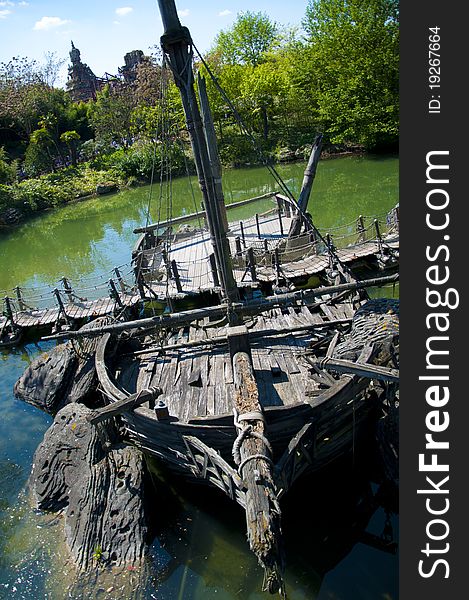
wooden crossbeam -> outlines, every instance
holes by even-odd
[[[399,371],[395,369],[391,369],[386,367],[367,364],[366,365],[346,360],[332,358],[328,358],[325,360],[320,360],[314,361],[318,366],[324,369],[336,371],[340,373],[347,373],[357,375],[371,379],[376,379],[382,381],[395,382],[399,382]]]
[[[149,401],[156,399],[162,393],[161,389],[156,387],[148,390],[143,390],[137,393],[131,395],[127,398],[115,402],[108,406],[93,411],[87,418],[90,423],[94,425],[126,412],[130,412],[135,408]]]

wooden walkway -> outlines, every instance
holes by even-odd
[[[168,296],[178,298],[218,289],[214,279],[209,258],[213,251],[208,231],[194,230],[192,234],[175,235],[170,247],[169,261],[176,261],[179,281],[165,264],[161,248],[146,250],[145,265],[143,276],[146,283],[151,289],[154,295],[163,301]],[[285,236],[291,225],[292,217],[283,215],[281,225],[276,211],[248,219],[242,223],[230,224],[228,235],[233,262],[235,279],[240,287],[258,287],[260,282],[275,281],[277,271],[276,266],[272,264],[274,251],[281,243],[286,244]],[[312,242],[309,235],[299,236],[297,245],[279,251],[281,271],[284,278],[293,280],[317,275],[325,271],[329,265],[329,253],[316,254],[317,245]],[[342,263],[351,265],[360,260],[375,260],[380,253],[383,246],[392,251],[399,251],[399,238],[397,234],[384,237],[382,241],[374,240],[358,243],[335,251],[335,255]],[[253,280],[252,271],[246,267],[245,253],[247,248],[253,248],[256,262],[256,276]],[[240,243],[242,254],[238,253]]]
[[[234,275],[239,287],[258,288],[262,283],[275,282],[279,274],[287,283],[304,282],[309,277],[324,274],[331,265],[329,253],[325,245],[314,240],[311,233],[304,233],[288,242],[286,237],[296,213],[284,203],[282,211],[277,198],[277,207],[261,215],[256,215],[243,221],[229,224],[228,238],[233,262]],[[161,245],[140,251],[140,268],[145,287],[127,286],[126,292],[119,291],[119,297],[123,307],[132,307],[140,301],[143,293],[147,299],[157,299],[164,303],[168,297],[180,299],[220,289],[214,278],[213,267],[213,249],[208,231],[186,226],[175,234],[169,233],[170,244],[166,255]],[[22,329],[32,329],[55,325],[59,321],[63,324],[112,314],[116,309],[116,300],[106,297],[88,301],[74,297],[69,300],[66,296],[63,302],[63,309],[57,304],[53,307],[19,310],[16,301],[12,310],[14,325]],[[394,262],[398,258],[399,244],[398,232],[391,232],[377,239],[359,242],[333,251],[333,259],[352,267],[362,262],[367,262],[376,268],[385,253],[394,255]],[[0,337],[10,321],[4,316],[0,316]],[[250,268],[246,258],[250,252],[256,268]],[[347,232],[347,239],[353,239],[355,233]],[[280,260],[278,268],[275,256]],[[138,276],[138,267],[133,270]]]
[[[76,321],[112,314],[116,308],[116,301],[109,298],[102,298],[90,301],[80,301],[64,303],[64,311],[57,307],[33,310],[13,311],[14,323],[21,328],[39,328],[54,324],[59,320],[65,320]],[[120,298],[124,307],[132,307],[138,302],[140,298],[138,294],[120,294]],[[8,320],[3,315],[0,319],[0,330]]]

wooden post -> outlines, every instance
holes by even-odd
[[[241,325],[237,326],[232,326],[228,327],[227,332],[227,336],[228,348],[230,356],[231,361],[233,361],[234,357],[238,352],[242,352],[247,353],[251,358],[251,354],[249,338],[249,331],[245,325]]]
[[[221,204],[218,200],[216,190],[217,184],[213,173],[208,146],[211,141],[204,128],[194,88],[194,79],[192,71],[193,46],[190,34],[187,28],[181,26],[175,5],[174,0],[158,0],[164,27],[164,33],[161,39],[161,45],[174,76],[175,83],[180,93],[188,131],[191,142],[199,183],[206,209],[208,227],[224,294],[230,301],[237,301],[240,297],[232,269],[231,256],[229,242],[224,229]],[[210,153],[215,156],[215,149],[211,148]]]
[[[382,239],[380,230],[379,225],[379,221],[376,219],[374,219],[374,224],[377,240],[378,248],[378,250],[381,254],[382,250]]]
[[[56,288],[52,291],[55,296],[58,304],[59,310],[59,316],[62,314],[64,317],[67,324],[69,324],[70,320],[66,312],[62,299],[60,295],[60,291]],[[58,318],[57,321],[58,323]]]
[[[272,593],[279,592],[283,593],[283,583],[282,578],[284,563],[281,534],[281,512],[277,497],[277,491],[272,475],[273,467],[270,444],[266,436],[265,421],[261,404],[259,400],[259,393],[250,355],[247,351],[238,350],[233,354],[236,336],[232,336],[230,351],[231,356],[235,390],[234,397],[235,424],[238,436],[233,446],[233,456],[238,468],[238,472],[246,487],[246,501],[245,505],[248,541],[252,550],[256,555],[265,572],[265,589]],[[239,331],[241,342],[248,340],[247,334]]]
[[[278,214],[280,229],[280,233],[283,237],[284,234],[284,231],[282,217],[282,212],[279,207],[278,210]]]
[[[397,206],[393,209],[394,221],[395,225],[398,232],[400,231],[400,221],[399,210],[399,206]]]
[[[274,260],[276,273],[277,281],[281,276],[281,261],[278,247],[276,247],[274,251]]]
[[[205,79],[201,76],[199,71],[198,78],[198,87],[204,131],[205,135],[213,178],[214,182],[215,194],[221,219],[221,223],[225,232],[228,232],[228,223],[225,204],[224,195],[222,187],[222,170],[218,151],[216,135],[211,111],[208,100],[206,89]]]
[[[365,240],[365,232],[364,219],[362,215],[360,215],[357,220],[357,223],[356,228],[357,226],[358,240],[360,242],[364,242]]]
[[[252,247],[249,247],[246,254],[248,266],[250,271],[252,282],[257,281],[256,267],[255,262],[254,252]]]
[[[282,212],[282,214],[285,213],[285,202],[282,198],[277,195],[275,197],[278,211]]]
[[[122,293],[125,293],[126,290],[124,281],[123,280],[122,276],[118,267],[114,267],[114,272],[118,281],[120,288]]]
[[[164,246],[162,249],[162,257],[165,267],[168,280],[169,279],[171,278],[171,268],[170,261],[169,261],[167,249]]]
[[[220,283],[217,270],[216,265],[215,255],[213,253],[209,255],[209,261],[212,275],[213,281],[215,287],[219,287]]]
[[[235,241],[236,255],[241,255],[242,253],[241,240],[239,236],[235,236]]]
[[[144,282],[142,270],[143,253],[140,252],[135,259],[135,265],[134,272],[135,280],[141,299],[144,300],[145,298]]]
[[[111,278],[108,283],[109,283],[110,293],[110,297],[117,303],[120,308],[123,308],[123,305],[113,279]]]
[[[73,292],[69,282],[66,277],[62,277],[61,280],[63,284],[64,290],[67,296],[68,300],[69,303],[73,303]]]
[[[258,213],[255,214],[256,226],[258,239],[261,239],[261,234],[260,230],[259,217]]]
[[[27,308],[24,302],[21,289],[18,285],[14,289],[19,308],[20,310],[24,310]]]
[[[177,264],[175,260],[171,260],[171,268],[172,272],[176,285],[176,287],[179,294],[183,291],[182,286],[180,280],[180,276],[178,270]]]
[[[158,400],[158,402],[155,406],[155,401],[154,398],[149,401],[149,406],[154,409],[155,417],[160,421],[168,421],[170,417],[168,407],[166,403],[162,400]]]
[[[246,243],[244,229],[243,222],[241,221],[240,220],[239,225],[240,225],[241,237],[243,244],[244,248],[246,248]]]
[[[4,298],[4,305],[5,315],[8,321],[10,321],[11,325],[15,325],[14,317],[10,299],[7,295]]]
[[[334,258],[335,260],[333,249],[334,251],[334,247],[332,243],[331,235],[328,232],[326,236],[326,241],[329,260],[329,269],[333,269],[334,265]]]

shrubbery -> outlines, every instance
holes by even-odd
[[[16,208],[25,214],[58,206],[78,198],[94,194],[98,185],[119,188],[136,183],[146,183],[150,181],[154,169],[154,180],[159,179],[161,171],[161,159],[162,147],[149,142],[138,142],[128,150],[120,149],[108,154],[102,154],[88,162],[75,167],[67,167],[55,172],[13,183],[13,175],[8,177],[8,183],[0,184],[0,212],[8,208]],[[193,162],[185,156],[180,145],[175,142],[170,147],[165,149],[165,158],[163,162],[163,171],[165,176],[170,171],[172,176],[186,175],[186,167],[193,171]]]

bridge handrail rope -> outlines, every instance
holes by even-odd
[[[398,216],[395,209],[375,216],[361,215],[362,228],[357,230],[357,220],[329,228],[327,232],[333,232],[333,246],[340,249],[346,248],[351,244],[358,247],[377,240],[376,223],[378,223],[380,234],[380,245],[389,251],[394,252],[385,236],[398,231]],[[16,295],[19,288],[23,310],[43,310],[57,307],[51,297],[55,285],[42,285],[37,287],[27,286],[0,290],[1,297],[9,297],[16,312],[21,312]],[[73,280],[67,279],[71,287],[71,293],[63,289],[59,290],[60,295],[74,298],[79,301],[86,301],[82,294],[108,289],[109,273],[114,273],[114,268],[104,273],[91,275],[75,286]],[[314,251],[318,255],[328,254],[327,244],[319,239],[309,239],[299,246],[279,248],[277,252],[281,261],[285,262],[291,257],[305,258]],[[250,241],[249,245],[252,249],[258,266],[273,267],[272,256],[280,238],[265,238],[261,240]],[[196,274],[195,279],[200,285],[204,279],[212,282],[212,273],[208,257],[204,256],[197,261],[177,261],[177,265],[180,269],[181,283],[184,287],[184,270],[195,262],[204,262],[206,266]],[[122,263],[117,269],[129,268],[124,273],[120,272],[125,293],[136,293],[135,271],[130,263]],[[234,270],[243,271],[246,252],[243,248],[243,253],[234,259]],[[172,210],[172,191],[170,190],[166,200],[168,209]],[[302,233],[290,239],[290,243],[301,238],[305,238],[308,234]],[[40,308],[33,305],[36,304],[47,304]],[[344,240],[349,242],[343,246],[339,243]],[[90,302],[99,298],[89,299]],[[164,264],[160,268],[164,270]],[[237,263],[240,259],[242,264]]]

